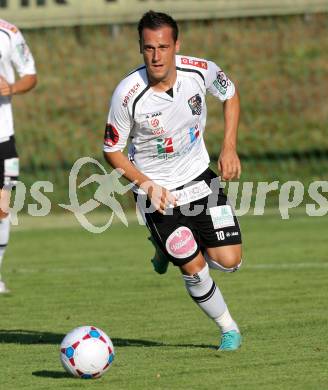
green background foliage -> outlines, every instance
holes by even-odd
[[[244,166],[242,181],[300,180],[306,185],[311,181],[325,178],[328,166],[328,139],[327,135],[328,109],[326,104],[328,92],[328,68],[326,57],[328,46],[327,29],[328,15],[311,15],[307,16],[273,17],[181,23],[182,53],[210,59],[218,63],[237,84],[241,95],[242,109],[239,138],[239,152]],[[102,152],[102,140],[111,94],[122,77],[142,62],[138,47],[138,40],[135,25],[111,27],[107,26],[45,29],[24,32],[35,57],[38,69],[39,83],[35,91],[23,97],[14,97],[16,130],[21,160],[21,180],[28,185],[37,180],[51,180],[54,184],[54,193],[50,195],[55,202],[64,202],[67,198],[68,174],[74,162],[81,156],[91,156],[103,163]],[[207,145],[214,165],[219,153],[223,132],[223,120],[220,104],[210,96],[207,103],[209,112],[206,134]],[[93,191],[91,186],[81,196],[87,198]],[[89,167],[85,174],[93,171],[95,167]]]

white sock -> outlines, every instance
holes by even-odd
[[[233,330],[237,331],[239,334],[239,329],[236,323],[232,318],[228,309],[228,307],[225,312],[220,316],[214,319],[214,320],[220,328],[223,334],[224,333]]]
[[[3,258],[8,242],[9,238],[10,226],[10,218],[8,215],[6,218],[2,219],[0,219],[0,272],[1,270],[1,266]],[[0,281],[1,279],[1,272],[0,274]]]
[[[220,290],[209,274],[209,269],[207,263],[204,268],[199,272],[191,276],[183,275],[187,291],[200,308],[206,313],[208,317],[212,318],[220,328],[223,333],[232,330],[238,330],[238,327],[231,317],[223,297]]]

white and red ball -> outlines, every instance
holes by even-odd
[[[104,374],[110,367],[114,359],[114,348],[111,339],[107,336],[105,332],[100,329],[93,326],[83,326],[74,329],[66,335],[61,344],[60,349],[60,359],[66,371],[74,376],[86,379],[98,378]]]

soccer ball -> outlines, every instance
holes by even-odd
[[[83,326],[74,329],[66,335],[61,344],[60,349],[60,359],[65,370],[74,376],[86,379],[98,378],[104,374],[110,367],[114,359],[114,348],[111,339],[100,329],[93,326]]]

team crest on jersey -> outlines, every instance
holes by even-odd
[[[223,95],[225,95],[229,86],[231,85],[231,81],[229,79],[225,74],[223,71],[219,71],[218,73],[217,71],[217,76],[213,83],[213,84],[218,91]]]
[[[118,132],[114,126],[109,123],[106,126],[105,130],[104,143],[106,146],[110,146],[111,147],[115,145],[116,145],[119,140],[119,136]]]
[[[202,100],[200,95],[198,94],[196,94],[188,100],[188,103],[193,115],[200,115],[202,110]]]
[[[174,151],[172,137],[168,137],[170,138],[158,138],[157,141],[157,150],[159,155],[169,153],[173,153]]]

